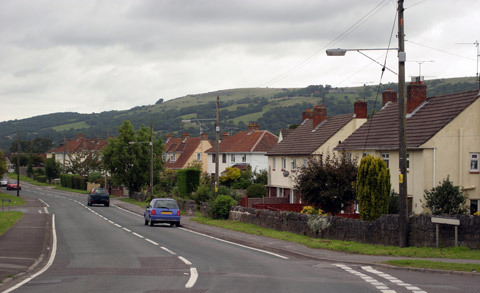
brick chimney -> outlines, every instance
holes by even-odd
[[[367,118],[367,103],[364,101],[358,100],[358,101],[354,103],[354,113],[356,118]]]
[[[313,128],[315,129],[317,126],[319,124],[324,120],[326,119],[326,110],[323,104],[320,106],[314,106],[313,111]]]
[[[307,109],[302,112],[302,122],[306,120],[304,119],[313,119],[313,113],[312,109]]]
[[[167,141],[172,138],[173,138],[173,135],[171,134],[166,134],[166,141]]]
[[[224,132],[222,135],[221,141],[222,139],[222,141],[228,138],[229,136],[230,138],[230,136],[229,132]]]
[[[427,88],[423,81],[423,80],[413,77],[411,82],[407,87],[406,109],[406,113],[408,114],[412,113],[415,109],[425,101],[427,97],[426,88]]]
[[[260,129],[259,124],[254,122],[250,122],[248,126],[248,129],[249,133],[251,131],[259,131]]]
[[[189,133],[185,132],[182,134],[182,138],[184,139],[189,137]]]
[[[388,89],[382,93],[382,108],[388,102],[393,102],[393,103],[397,102],[397,92],[392,89]]]
[[[201,140],[204,141],[204,140],[208,140],[208,133],[205,133],[205,132],[201,134]]]

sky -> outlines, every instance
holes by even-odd
[[[363,51],[368,57],[356,52],[349,52],[343,57],[326,57],[325,48],[394,48],[398,47],[396,14],[397,0],[118,0],[1,0],[0,6],[0,122],[58,112],[99,113],[104,111],[129,109],[136,106],[151,105],[160,99],[168,100],[190,94],[199,94],[223,89],[256,87],[287,88],[321,84],[336,87],[373,85],[398,81],[397,75],[398,63],[396,51]],[[480,38],[480,0],[405,0],[404,4],[406,66],[407,81],[420,73],[428,79],[475,76],[477,71],[477,48],[474,43]],[[386,58],[387,69],[382,75],[382,67],[369,58],[383,64]]]

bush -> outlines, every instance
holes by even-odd
[[[45,175],[41,175],[34,173],[33,174],[33,179],[39,182],[46,183],[47,179]]]
[[[432,188],[430,191],[426,190],[424,196],[427,204],[423,205],[431,210],[433,215],[448,215],[465,214],[467,211],[466,202],[466,198],[460,190],[459,186],[454,186],[447,176],[447,179],[444,179],[439,186]]]
[[[95,182],[99,179],[102,179],[103,177],[103,175],[99,172],[91,172],[88,176],[88,182],[93,183],[97,183]]]
[[[60,179],[61,185],[62,187],[73,188],[73,179],[74,175],[68,174],[60,174]]]
[[[235,189],[247,189],[252,183],[248,180],[244,178],[241,178],[231,183],[231,187]]]
[[[180,195],[185,197],[190,195],[190,194],[196,190],[199,184],[201,171],[200,171],[196,169],[183,169],[177,171],[177,180],[178,190],[180,194]]]
[[[192,199],[193,199],[199,204],[202,202],[208,202],[212,199],[214,195],[214,191],[212,187],[207,185],[202,184],[202,185],[199,186]]]
[[[87,186],[87,179],[80,175],[74,175],[73,178],[73,188],[75,189],[82,190],[86,190]]]
[[[266,195],[266,188],[263,184],[259,184],[255,183],[256,184],[251,184],[247,189],[247,193],[246,193],[249,198],[260,198]]]
[[[236,205],[236,201],[230,196],[226,195],[219,195],[215,201],[213,202],[211,210],[212,211],[212,215],[214,219],[228,219],[230,209],[234,206]]]

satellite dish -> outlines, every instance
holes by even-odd
[[[289,172],[287,171],[283,171],[283,175],[284,177],[288,177],[289,176]]]

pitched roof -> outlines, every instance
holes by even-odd
[[[67,140],[65,149],[67,153],[86,151],[101,151],[107,145],[107,141],[100,138],[96,139],[96,138],[87,139],[83,134],[78,134],[75,139],[71,140]],[[60,147],[56,148],[47,151],[47,153],[64,153],[64,146]]]
[[[415,148],[419,147],[426,142],[455,118],[467,107],[477,100],[479,96],[478,90],[434,97],[430,97],[411,114],[407,115],[406,124],[406,142],[407,148]],[[334,150],[372,149],[398,149],[399,142],[398,137],[398,103],[392,103],[388,103],[368,121],[358,129],[338,146]]]
[[[167,162],[166,167],[173,169],[179,169],[184,167],[187,162],[199,145],[201,141],[201,137],[187,137],[183,138],[169,138],[165,144],[165,151],[170,153],[174,152],[176,153],[180,153],[180,155],[175,162],[170,162],[170,160],[167,156]]]
[[[242,131],[238,132],[232,136],[228,137],[219,144],[219,152],[224,153],[249,152],[266,152],[274,146],[278,142],[278,137],[266,130],[257,130],[253,131]],[[215,152],[215,146],[206,151],[207,153],[211,153]]]
[[[269,151],[268,150],[267,155],[310,155],[321,146],[330,138],[334,135],[343,127],[354,118],[354,114],[345,114],[328,117],[324,120],[313,131],[313,120],[309,118],[305,119],[303,123],[293,130],[279,143]]]

